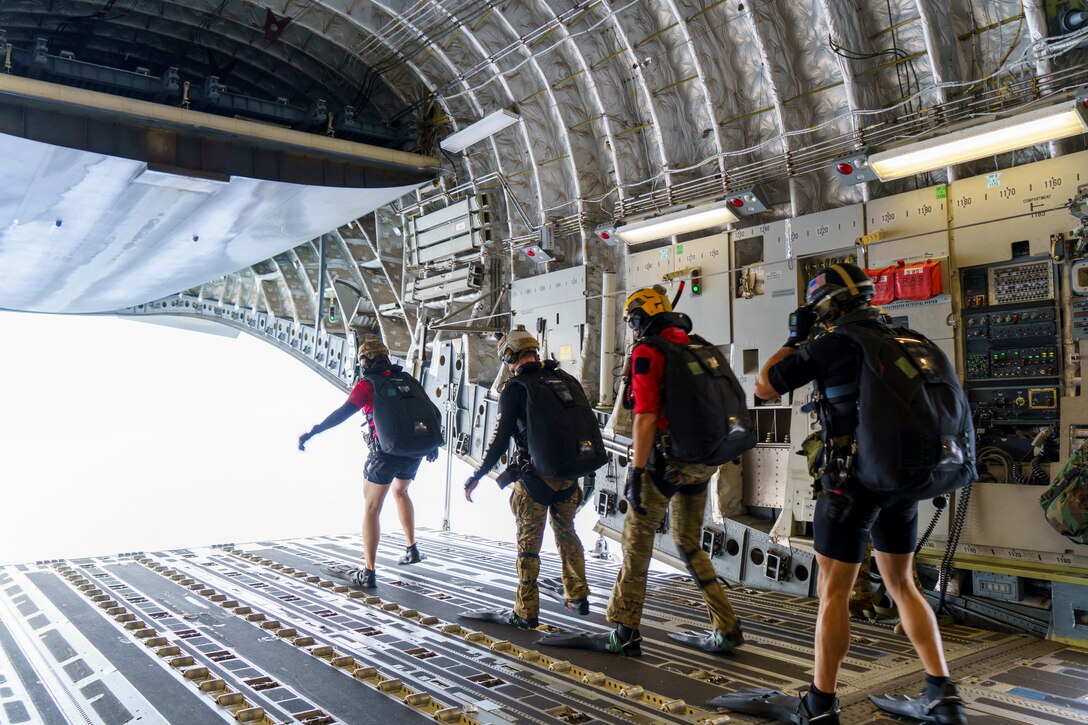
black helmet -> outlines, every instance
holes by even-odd
[[[806,292],[806,301],[823,319],[833,319],[846,310],[863,303],[867,303],[873,298],[875,291],[872,281],[864,271],[855,265],[843,262],[824,268],[809,282]]]

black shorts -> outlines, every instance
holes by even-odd
[[[402,457],[389,454],[379,451],[372,451],[368,457],[364,466],[364,477],[369,482],[381,485],[388,485],[396,478],[408,480],[414,479],[422,460],[422,457]]]
[[[850,563],[859,563],[863,561],[870,535],[875,549],[884,553],[899,554],[913,553],[917,542],[918,505],[917,501],[877,494],[858,485],[858,489],[853,495],[853,506],[845,521],[840,523],[827,519],[826,514],[828,500],[826,495],[820,495],[817,500],[813,524],[814,548],[820,554],[839,561]]]

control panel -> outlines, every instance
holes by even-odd
[[[987,271],[989,304],[998,305],[1054,299],[1055,277],[1052,262],[1048,259],[1035,262],[1014,264],[990,267]]]
[[[1021,262],[967,268],[961,271],[963,302],[963,335],[966,387],[980,432],[997,425],[1009,433],[1009,426],[1029,427],[1052,424],[1059,419],[1061,349],[1060,344],[1061,324],[1060,311],[1055,303],[1056,269],[1049,259],[1029,258]]]
[[[1078,340],[1088,339],[1088,299],[1075,299],[1071,305],[1070,313],[1072,316],[1072,335],[1073,339]]]
[[[991,425],[1047,425],[1058,421],[1058,404],[1059,390],[1057,386],[1045,386],[1043,387],[1014,387],[978,388],[971,391],[972,402],[981,428],[987,428]]]

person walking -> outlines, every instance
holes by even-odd
[[[364,466],[364,512],[362,530],[365,563],[362,568],[325,568],[324,572],[362,588],[376,588],[376,557],[380,534],[380,512],[391,488],[407,544],[405,553],[397,563],[404,565],[417,563],[426,558],[419,552],[414,535],[414,508],[408,490],[424,457],[431,462],[437,459],[439,447],[442,441],[441,415],[416,380],[390,361],[388,348],[379,338],[373,337],[360,341],[358,359],[362,374],[343,405],[298,438],[300,452],[311,438],[344,422],[361,410],[365,416],[370,452]]]
[[[637,338],[631,356],[629,393],[634,415],[632,453],[628,466],[625,491],[626,509],[622,539],[623,563],[607,607],[607,618],[616,628],[606,633],[561,633],[542,637],[538,644],[594,650],[632,657],[642,656],[640,627],[654,537],[667,510],[674,541],[705,601],[713,628],[706,632],[668,632],[671,639],[710,653],[729,653],[744,643],[742,629],[710,559],[700,546],[710,479],[720,464],[737,457],[755,444],[754,432],[747,427],[744,395],[722,354],[712,345],[692,334],[691,318],[674,311],[663,287],[643,288],[630,295],[625,304],[625,319]]]
[[[480,481],[507,451],[512,437],[517,449],[511,464],[498,478],[500,487],[514,485],[509,504],[517,522],[517,561],[518,587],[513,612],[466,612],[461,616],[502,622],[521,628],[539,627],[539,556],[546,522],[550,521],[562,563],[562,578],[567,608],[579,615],[590,614],[589,591],[585,575],[584,549],[574,527],[575,516],[591,492],[580,488],[577,477],[591,475],[607,461],[598,423],[578,380],[561,370],[555,361],[540,361],[538,341],[520,325],[498,340],[498,357],[512,374],[499,397],[499,422],[480,466],[464,484],[465,497],[469,502]]]

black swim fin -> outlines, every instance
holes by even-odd
[[[457,617],[472,620],[493,622],[517,627],[523,629],[533,629],[540,625],[537,617],[523,618],[508,609],[497,608],[493,609],[470,610],[459,613]]]
[[[802,698],[795,695],[788,695],[780,691],[755,688],[743,690],[714,698],[707,704],[712,707],[724,708],[734,712],[799,725],[838,725],[840,710],[837,699],[830,710],[816,715],[810,714]]]
[[[567,600],[564,587],[561,580],[550,578],[538,578],[538,586],[540,593],[560,603],[565,604]]]
[[[536,641],[538,645],[586,650],[600,652],[606,652],[631,657],[641,657],[641,636],[637,635],[625,643],[621,642],[617,632],[613,630],[605,633],[595,633],[584,631],[563,632],[545,635]]]
[[[674,641],[705,652],[717,654],[724,654],[731,653],[738,647],[744,643],[744,639],[739,622],[732,631],[724,635],[713,630],[699,632],[689,631],[676,633],[672,632],[667,633],[668,637]]]
[[[892,714],[911,718],[918,721],[936,723],[943,725],[959,725],[967,722],[962,700],[952,685],[951,691],[945,693],[944,697],[933,701],[928,701],[923,697],[898,696],[886,694],[882,697],[869,695],[870,700],[882,711]]]

